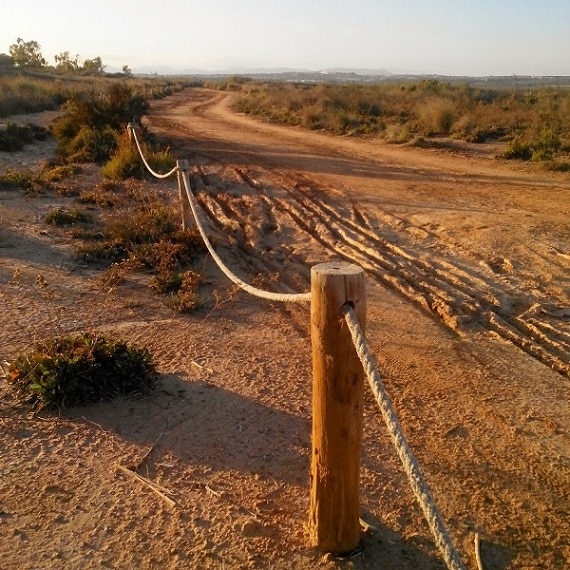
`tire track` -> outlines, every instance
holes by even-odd
[[[273,274],[273,285],[276,274],[286,279],[281,264],[272,262],[271,256],[259,256],[264,251],[265,237],[258,229],[265,223],[274,228],[279,228],[276,213],[289,218],[293,224],[330,252],[347,261],[361,265],[376,280],[437,317],[449,328],[461,334],[474,329],[483,329],[497,337],[516,346],[534,358],[565,376],[570,377],[568,354],[570,350],[569,335],[563,330],[564,316],[553,324],[538,316],[547,314],[539,300],[482,269],[482,257],[475,266],[457,257],[457,250],[463,249],[443,242],[436,234],[415,226],[408,221],[380,211],[379,218],[386,226],[376,223],[356,207],[340,207],[334,199],[346,198],[339,191],[317,185],[305,177],[281,172],[265,174],[275,186],[260,182],[247,171],[236,169],[237,179],[233,183],[243,186],[240,196],[210,191],[207,181],[202,202],[210,212],[210,219],[223,231],[235,227],[235,217],[243,220],[246,207],[249,217],[255,208],[256,232],[242,224],[238,247],[247,255],[249,264],[258,271],[266,270]],[[242,203],[244,194],[248,197],[247,206]],[[531,306],[540,307],[529,314]],[[383,230],[390,238],[382,236]],[[434,254],[434,243],[438,246]]]

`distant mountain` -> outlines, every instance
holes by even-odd
[[[206,70],[198,68],[178,68],[166,66],[144,66],[133,69],[134,75],[170,75],[194,77],[203,76],[213,78],[226,78],[233,75],[247,76],[257,81],[271,81],[313,83],[367,83],[374,84],[386,82],[435,80],[453,83],[466,83],[473,86],[486,87],[508,87],[529,88],[541,86],[570,86],[570,76],[489,76],[483,77],[461,76],[451,76],[428,74],[416,74],[394,73],[384,69],[350,68],[331,68],[315,70],[283,68],[247,67],[238,64],[214,70]]]
[[[263,67],[233,66],[225,68],[212,69],[208,70],[193,67],[183,68],[164,66],[143,66],[132,69],[134,74],[145,75],[152,75],[154,74],[163,75],[255,75],[294,74],[310,74],[335,75],[339,74],[369,76],[386,76],[393,75],[390,71],[382,69],[348,68],[330,68],[318,70],[313,70],[300,68],[280,67],[271,68]]]

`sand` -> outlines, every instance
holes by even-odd
[[[312,264],[343,259],[367,270],[367,338],[394,406],[454,542],[468,568],[475,568],[474,536],[479,533],[485,569],[564,568],[570,565],[570,227],[570,178],[495,158],[500,146],[455,143],[445,150],[388,145],[377,139],[339,137],[271,125],[231,112],[229,93],[194,88],[154,103],[145,124],[170,142],[176,157],[189,159],[192,180],[218,253],[241,278],[271,291],[308,292]],[[117,285],[102,280],[101,272],[76,262],[70,233],[47,226],[43,217],[53,206],[73,204],[73,199],[46,193],[32,198],[21,191],[0,191],[0,360],[9,361],[44,336],[89,330],[125,338],[152,351],[161,375],[154,394],[39,415],[18,401],[8,384],[0,379],[0,567],[4,569],[175,568],[444,568],[368,387],[366,391],[361,477],[362,550],[349,559],[337,559],[309,547],[307,534],[311,414],[311,362],[309,306],[265,301],[240,291],[227,281],[209,256],[200,263],[208,305],[193,315],[173,314],[149,288],[147,276],[133,274]],[[54,152],[49,140],[10,154],[0,152],[0,169],[31,168]],[[89,166],[72,183],[88,189],[101,179],[97,167]],[[144,184],[176,202],[176,181]]]

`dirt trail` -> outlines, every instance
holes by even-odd
[[[154,103],[146,124],[171,142],[177,158],[189,158],[193,185],[220,255],[244,280],[278,292],[308,291],[311,265],[339,258],[364,266],[368,281],[368,338],[404,428],[452,536],[468,567],[474,568],[473,536],[479,531],[484,568],[563,568],[570,565],[570,229],[570,180],[494,159],[497,148],[453,143],[454,152],[390,146],[376,140],[358,140],[266,124],[231,112],[229,94],[195,88]],[[5,321],[2,358],[11,356],[38,327],[72,330],[82,321],[151,346],[164,376],[162,391],[148,400],[119,402],[71,412],[58,422],[19,419],[5,387],[0,488],[0,552],[8,568],[193,567],[216,568],[442,568],[442,564],[368,391],[362,467],[362,516],[373,528],[364,533],[362,554],[349,561],[323,558],[305,545],[310,434],[310,357],[307,307],[265,302],[234,290],[209,259],[203,267],[219,302],[210,313],[187,317],[172,317],[137,281],[95,296],[85,288],[96,279],[73,266],[65,243],[43,235],[33,221],[42,205],[29,205],[16,224],[16,197],[2,198],[4,229],[10,232],[0,273]],[[140,473],[173,490],[178,505],[170,511],[158,499],[112,471],[116,462],[135,463],[151,447]],[[40,270],[54,286],[52,297],[38,298],[29,287]],[[43,258],[19,252],[16,235],[45,247]],[[58,318],[44,317],[47,304]]]

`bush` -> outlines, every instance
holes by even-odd
[[[181,281],[176,291],[171,291],[166,300],[167,306],[176,312],[181,313],[190,313],[202,308],[205,304],[204,299],[197,293],[197,289],[202,280],[201,274],[191,271],[186,271],[181,276]]]
[[[149,177],[150,175],[140,156],[137,148],[133,146],[127,136],[123,135],[120,139],[116,152],[105,165],[102,170],[104,176],[112,180],[123,180],[129,178],[134,178],[141,179]],[[146,159],[150,166],[154,171],[162,174],[169,171],[175,166],[176,162],[169,150],[157,150],[153,149],[147,144],[143,142],[141,148]]]
[[[92,162],[101,164],[108,160],[115,151],[118,145],[118,135],[111,127],[98,128],[84,126],[77,134],[74,138],[70,140],[66,146],[59,146],[59,152],[63,154],[69,162]]]
[[[49,225],[58,226],[73,225],[78,223],[91,221],[91,217],[87,214],[77,209],[71,209],[69,210],[61,208],[57,208],[50,211],[46,216],[46,221]]]
[[[515,159],[527,161],[531,160],[535,162],[546,161],[552,160],[556,154],[560,151],[562,145],[558,134],[548,128],[537,138],[528,142],[523,142],[520,137],[514,137],[511,141],[506,151],[504,152],[503,157],[509,159]]]
[[[142,96],[136,94],[126,86],[116,84],[111,86],[103,96],[73,95],[65,105],[65,115],[54,122],[52,129],[58,143],[58,148],[60,155],[70,161],[85,161],[102,163],[110,158],[117,148],[119,136],[129,122],[143,115],[148,110],[148,104]]]
[[[115,210],[112,216],[108,216],[101,231],[96,233],[96,241],[82,244],[78,249],[78,256],[82,261],[111,263],[130,259],[151,270],[163,268],[171,269],[194,261],[206,250],[198,231],[182,231],[178,214],[174,208],[162,204],[158,199],[148,196],[140,198],[143,202],[132,208]],[[107,196],[111,193],[107,189]]]
[[[529,144],[525,143],[518,137],[514,137],[510,142],[506,150],[502,156],[507,159],[512,160],[522,160],[527,161],[531,159],[533,154],[533,149]]]
[[[386,142],[394,144],[402,144],[408,142],[412,139],[412,135],[408,126],[406,125],[402,125],[392,124],[387,127],[385,131],[384,136]]]
[[[22,355],[8,366],[8,381],[37,408],[53,408],[60,409],[72,406],[98,402],[134,393],[147,393],[154,388],[157,380],[157,371],[148,350],[136,348],[124,341],[112,340],[87,333],[82,335],[58,337],[37,344],[32,352]]]
[[[45,163],[37,178],[40,183],[48,185],[61,181],[65,179],[74,177],[82,172],[82,170],[80,166],[69,164],[61,165]]]
[[[0,189],[13,190],[20,188],[27,190],[31,189],[34,183],[33,178],[30,173],[16,170],[7,170],[7,172],[0,176]]]
[[[451,130],[455,116],[455,107],[454,102],[439,98],[430,100],[423,106],[420,112],[422,121],[428,135],[437,134],[447,135]]]
[[[26,144],[30,144],[38,140],[45,140],[49,135],[49,130],[37,125],[30,124],[23,126],[17,124],[13,122],[8,122],[4,128],[0,130],[0,151],[9,152],[15,152],[23,149]]]

